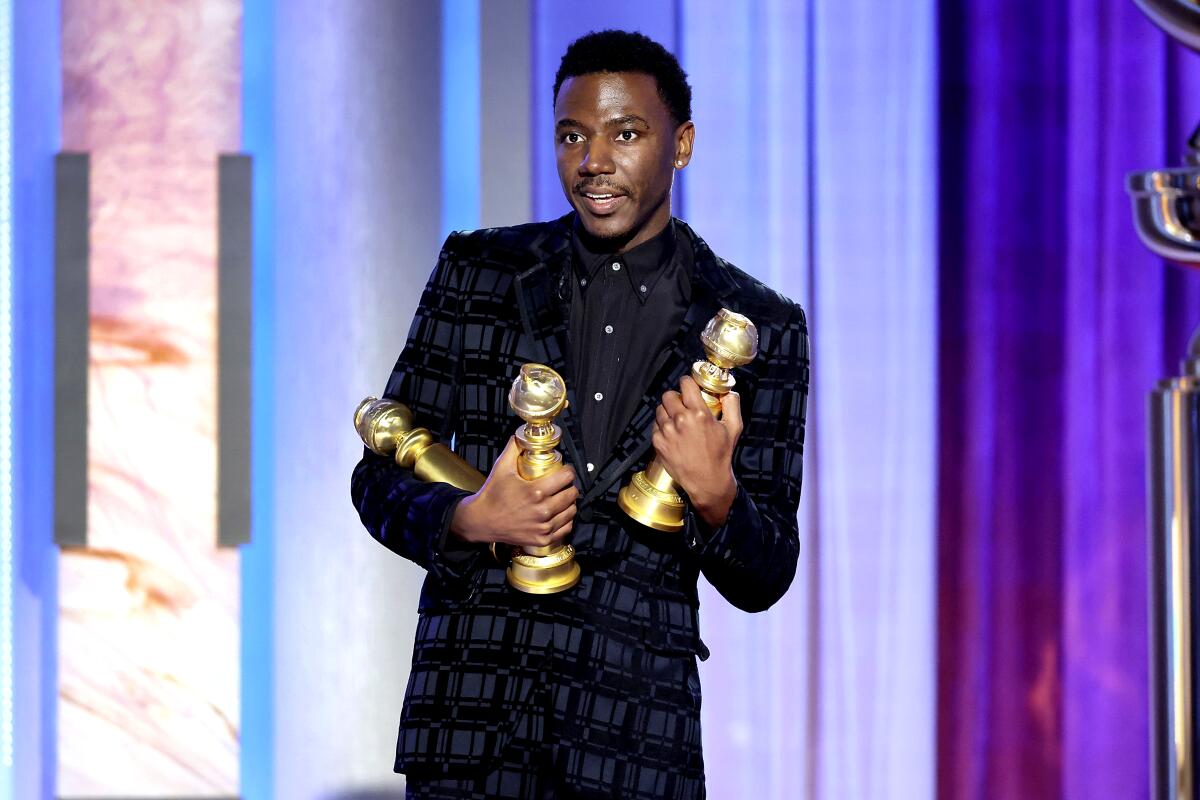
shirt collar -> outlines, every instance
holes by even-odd
[[[654,286],[670,264],[678,247],[674,219],[669,220],[663,230],[653,238],[624,253],[616,253],[603,247],[603,241],[587,238],[576,218],[572,234],[572,248],[577,280],[593,281],[599,269],[617,263],[621,264],[636,297],[643,303],[652,293]]]

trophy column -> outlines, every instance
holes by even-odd
[[[1148,396],[1148,471],[1150,543],[1151,734],[1152,738],[1151,793],[1153,800],[1192,800],[1197,790],[1196,624],[1200,598],[1196,582],[1200,572],[1200,328],[1192,338],[1180,375],[1161,380]],[[1135,224],[1142,242],[1157,255],[1184,266],[1200,266],[1200,127],[1192,137],[1184,167],[1129,174],[1126,186],[1132,198]],[[1172,0],[1136,0],[1155,23],[1180,42],[1200,52],[1200,5]]]

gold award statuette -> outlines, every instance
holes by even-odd
[[[413,415],[408,407],[394,400],[367,397],[357,407],[354,417],[354,426],[366,446],[379,455],[392,458],[401,466],[413,470],[418,479],[427,482],[442,482],[475,493],[483,485],[485,476],[443,444],[436,442],[428,429],[413,426]]]
[[[722,399],[736,384],[730,370],[748,363],[757,355],[758,337],[756,327],[747,317],[723,308],[708,322],[700,336],[708,361],[695,361],[690,372],[701,391],[705,404],[714,416],[720,417]],[[618,506],[632,519],[652,529],[668,532],[679,531],[684,527],[686,505],[673,479],[656,456],[644,471],[636,473],[629,484],[622,488],[618,497]]]
[[[524,364],[511,386],[509,400],[511,408],[527,423],[517,429],[515,435],[521,451],[517,461],[517,473],[526,480],[533,480],[561,468],[563,461],[561,454],[555,449],[561,440],[561,429],[552,421],[567,405],[565,382],[556,371],[542,364]],[[521,547],[516,550],[507,571],[507,579],[510,585],[521,591],[534,594],[548,594],[561,592],[571,588],[580,580],[580,569],[574,558],[574,548],[568,544],[557,544],[544,547]]]

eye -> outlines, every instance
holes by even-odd
[[[583,141],[582,135],[577,132],[568,132],[561,137],[561,141],[566,144],[576,144]]]
[[[631,130],[623,130],[618,135],[618,140],[625,142],[631,142],[638,138],[639,135],[637,131]]]

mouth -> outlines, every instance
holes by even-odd
[[[615,212],[629,198],[625,194],[609,191],[588,191],[580,190],[576,193],[581,199],[583,205],[590,213],[596,216],[606,216]]]

